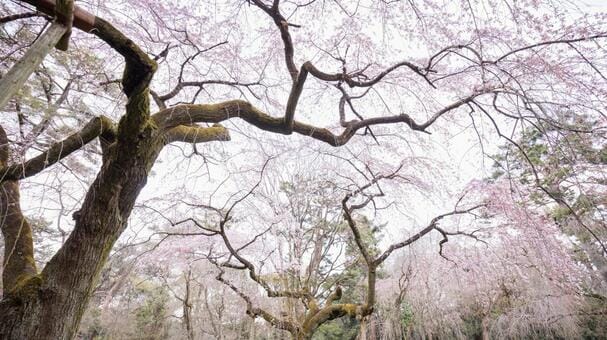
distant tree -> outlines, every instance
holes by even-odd
[[[440,250],[449,236],[460,235],[476,239],[474,233],[453,231],[439,227],[439,222],[448,217],[471,213],[481,209],[484,204],[460,206],[461,199],[452,211],[436,216],[422,229],[409,237],[391,241],[386,248],[378,246],[378,229],[362,215],[358,216],[361,210],[376,204],[376,199],[385,195],[382,189],[384,182],[409,180],[398,173],[402,167],[389,174],[374,174],[368,167],[368,183],[352,184],[352,191],[341,189],[339,184],[313,178],[297,178],[294,182],[281,183],[280,192],[263,192],[272,199],[269,203],[274,205],[274,213],[282,217],[280,193],[287,199],[283,206],[288,216],[277,223],[287,225],[264,228],[252,238],[235,241],[229,230],[243,230],[238,225],[237,205],[256,193],[260,182],[230,206],[223,209],[205,206],[198,208],[210,209],[217,213],[219,219],[215,226],[205,226],[203,230],[218,237],[224,242],[224,254],[210,254],[206,257],[217,266],[219,273],[216,278],[227,286],[245,302],[247,314],[255,318],[261,318],[274,327],[289,332],[293,339],[312,339],[318,328],[333,320],[345,317],[361,321],[363,333],[369,316],[374,312],[376,296],[376,283],[380,275],[380,268],[393,252],[410,245],[434,231],[444,236],[440,243]],[[257,284],[274,303],[264,303],[251,294],[244,291],[228,277],[228,270],[243,270],[251,280]],[[328,326],[316,338],[331,336],[335,338],[348,336],[355,337],[358,333],[358,322],[342,321],[354,327],[350,329],[339,329],[339,322]],[[276,248],[266,255],[251,250],[258,243],[273,243]],[[273,261],[273,252],[279,253]],[[263,218],[272,220],[266,213]],[[284,244],[287,248],[286,252],[282,250]],[[335,206],[342,208],[336,211]]]
[[[566,111],[551,121],[538,123],[535,128],[529,127],[518,139],[502,149],[501,153],[495,156],[495,178],[508,179],[515,188],[528,187],[531,192],[525,203],[529,206],[534,206],[546,211],[560,227],[560,232],[571,239],[574,246],[571,251],[574,258],[584,264],[592,279],[585,282],[583,295],[587,303],[586,307],[579,311],[584,316],[580,322],[588,326],[584,335],[590,338],[597,337],[604,337],[607,331],[607,325],[602,321],[607,310],[607,226],[606,222],[607,182],[605,175],[607,168],[607,145],[605,141],[605,130],[601,127],[600,122],[589,117]]]
[[[607,200],[607,178],[605,174],[607,167],[607,155],[606,132],[598,122],[586,116],[565,112],[553,121],[538,123],[537,129],[529,127],[518,140],[507,146],[495,159],[496,177],[508,178],[520,185],[529,185],[535,189],[531,198],[534,204],[544,207],[559,225],[563,233],[575,238],[577,257],[586,263],[590,271],[596,273],[595,278],[594,289],[604,295],[607,293],[607,213],[605,204]]]
[[[462,229],[478,228],[476,233],[486,244],[459,243],[446,245],[443,253],[447,259],[441,257],[422,244],[415,246],[412,252],[394,265],[403,275],[389,278],[379,284],[384,291],[393,291],[392,295],[385,296],[382,305],[391,304],[395,296],[407,305],[414,321],[408,331],[411,338],[416,339],[435,337],[461,339],[526,338],[581,338],[588,329],[584,324],[588,320],[592,320],[594,316],[587,314],[590,306],[584,296],[584,287],[588,282],[584,268],[569,255],[570,244],[552,219],[541,211],[534,211],[525,206],[523,199],[528,199],[533,191],[512,191],[509,181],[501,180],[495,183],[477,183],[478,194],[487,197],[486,217],[473,223],[463,221],[459,224]],[[594,309],[594,313],[605,311]]]

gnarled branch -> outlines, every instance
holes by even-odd
[[[234,100],[213,104],[185,104],[162,110],[152,116],[159,127],[167,129],[180,125],[187,125],[199,122],[217,123],[234,118],[240,118],[252,125],[266,131],[283,134],[289,134],[293,132],[319,140],[334,146],[340,146],[346,144],[355,134],[358,130],[375,125],[402,123],[407,124],[412,130],[424,132],[441,116],[466,104],[481,95],[498,91],[497,89],[486,89],[474,93],[449,105],[438,111],[425,122],[420,124],[407,114],[371,118],[349,122],[341,134],[335,134],[327,129],[292,120],[292,129],[284,125],[285,119],[273,117],[258,109],[247,101],[239,100]]]

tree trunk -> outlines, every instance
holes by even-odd
[[[41,273],[21,282],[0,302],[0,339],[71,339],[75,337],[80,322],[102,268],[115,242],[124,229],[137,195],[146,182],[147,174],[158,153],[153,151],[144,157],[137,157],[125,167],[115,166],[117,162],[112,162],[102,169],[87,196],[80,212],[75,214],[76,225],[65,244],[51,260]]]
[[[490,338],[489,321],[490,321],[488,317],[484,317],[481,322],[481,340],[489,340]]]
[[[183,314],[184,312],[183,320],[183,324],[185,329],[186,335],[188,340],[194,340],[195,338],[194,329],[192,321],[192,313],[191,290],[191,279],[192,281],[191,273],[191,269],[189,269],[187,275],[184,275],[185,281],[185,295],[182,301],[183,307]]]
[[[71,339],[75,337],[81,319],[101,271],[115,242],[125,228],[129,216],[139,193],[145,184],[151,167],[163,145],[158,137],[155,125],[145,121],[140,130],[134,129],[107,151],[108,156],[85,198],[80,211],[74,213],[75,227],[63,246],[48,263],[41,273],[18,281],[0,303],[0,339]],[[147,89],[131,96],[127,105],[127,115],[148,99]],[[18,250],[33,258],[30,236],[28,246]],[[15,226],[5,225],[2,230],[15,229]]]
[[[13,272],[12,276],[3,279],[14,283],[14,287],[0,300],[0,339],[73,339],[100,273],[116,240],[124,230],[138,194],[146,183],[148,174],[164,143],[165,135],[150,118],[149,85],[157,65],[138,46],[107,22],[99,18],[94,19],[94,33],[124,57],[126,64],[122,80],[123,90],[127,97],[126,112],[118,126],[116,139],[109,145],[102,146],[103,154],[103,164],[95,180],[89,189],[80,210],[73,214],[75,226],[65,243],[47,264],[41,273],[34,275],[23,272]],[[22,262],[33,258],[33,245],[30,238],[22,239],[20,234],[11,234],[8,241],[22,247],[14,251],[23,253]],[[8,142],[4,130],[0,128],[0,166],[8,165]],[[26,224],[15,219],[2,221],[2,232],[19,230],[14,221],[22,226]],[[8,199],[18,199],[18,193],[0,202],[6,206],[2,209],[6,214],[11,208],[18,209],[16,205],[10,203]],[[62,28],[57,40],[66,30]]]
[[[0,227],[5,241],[3,271],[2,275],[3,289],[5,293],[11,292],[21,284],[37,274],[37,271],[33,255],[32,229],[28,222],[24,217],[20,208],[19,195],[19,185],[18,181],[11,180],[0,182]]]

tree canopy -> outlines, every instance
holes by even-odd
[[[0,4],[0,226],[2,231],[0,339],[134,338],[365,339],[440,338],[599,338],[607,336],[607,267],[606,196],[607,9],[599,2],[479,0],[338,1],[312,0],[138,1],[75,2],[70,0],[13,0]]]

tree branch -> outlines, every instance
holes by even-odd
[[[402,67],[407,67],[424,78],[429,85],[435,88],[435,86],[428,77],[428,74],[434,72],[428,68],[423,68],[410,62],[404,61],[395,64],[387,68],[371,79],[366,81],[359,81],[354,78],[361,78],[363,75],[362,71],[351,74],[345,73],[346,72],[333,74],[324,72],[316,68],[312,63],[308,61],[302,67],[315,77],[321,80],[338,82],[339,81],[345,82],[349,87],[369,87],[376,84],[389,74]]]
[[[39,12],[27,12],[25,13],[21,13],[0,17],[0,24],[5,24],[5,23],[21,19],[31,18],[32,17],[45,17],[49,18],[44,14]]]
[[[219,124],[214,124],[213,127],[188,126],[182,125],[171,128],[166,134],[166,144],[177,141],[188,143],[200,143],[212,141],[229,141],[230,139],[229,131],[224,127]]]
[[[71,35],[72,27],[73,23],[74,5],[74,0],[58,0],[55,8],[57,20],[66,27],[66,31],[59,41],[56,45],[56,48],[63,51],[67,51],[69,44],[69,39]]]
[[[390,255],[393,251],[409,245],[418,240],[425,235],[431,231],[437,229],[437,225],[439,221],[448,216],[470,213],[470,212],[486,205],[480,204],[467,209],[461,210],[457,209],[457,208],[450,212],[439,215],[433,218],[427,227],[405,240],[401,242],[393,244],[386,249],[374,262],[378,265],[384,262]],[[451,235],[460,234],[465,234],[463,233],[450,233]]]
[[[218,268],[220,272],[216,277],[217,280],[221,282],[227,286],[238,295],[245,301],[247,305],[247,309],[246,313],[254,318],[258,316],[262,317],[266,321],[276,328],[288,331],[292,334],[296,334],[297,328],[294,324],[288,321],[280,319],[276,317],[270,313],[260,308],[253,307],[251,299],[233,284],[229,281],[223,278],[224,270],[215,262],[211,260]]]
[[[464,105],[479,96],[496,91],[495,89],[486,89],[459,100],[447,106],[440,110],[424,123],[417,123],[407,114],[370,118],[352,122],[348,124],[341,134],[335,134],[325,128],[321,128],[294,120],[292,124],[292,130],[286,127],[283,118],[273,117],[255,107],[247,101],[239,100],[234,100],[213,104],[185,104],[162,110],[153,115],[153,119],[160,128],[167,129],[180,125],[188,125],[199,122],[217,123],[234,118],[240,118],[252,125],[266,131],[283,134],[289,134],[293,132],[319,140],[334,146],[340,146],[346,144],[355,134],[359,129],[375,125],[401,123],[405,123],[413,130],[423,132],[441,116]]]
[[[35,175],[46,168],[52,165],[76,151],[97,137],[101,137],[107,140],[111,140],[115,134],[115,130],[114,123],[108,118],[104,116],[93,118],[93,119],[83,127],[83,129],[71,135],[65,139],[52,145],[48,150],[33,158],[22,163],[0,168],[0,181],[9,180],[16,180],[26,178]]]
[[[203,87],[206,85],[215,85],[238,86],[249,87],[260,84],[259,82],[255,82],[245,83],[235,81],[213,80],[204,80],[202,81],[184,81],[180,82],[169,92],[163,95],[158,95],[158,100],[165,101],[170,99],[176,96],[183,88],[190,87]]]
[[[286,19],[282,15],[279,10],[278,1],[275,1],[271,7],[269,7],[260,0],[252,0],[252,3],[270,16],[273,20],[278,29],[279,29],[284,46],[285,63],[292,80],[295,84],[298,76],[298,71],[294,61],[294,49],[292,40],[288,29],[289,25]]]

